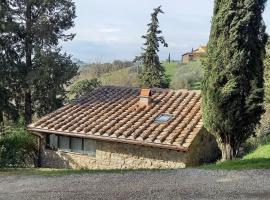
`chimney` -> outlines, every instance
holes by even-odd
[[[140,95],[139,106],[143,107],[146,106],[150,106],[150,105],[152,102],[152,97],[151,99],[152,94],[151,89],[141,89]]]

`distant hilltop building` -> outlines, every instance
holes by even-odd
[[[193,51],[193,48],[191,52],[188,52],[182,55],[182,62],[185,63],[189,63],[191,61],[195,61],[206,55],[207,51],[207,46],[200,46],[199,48],[194,50]]]

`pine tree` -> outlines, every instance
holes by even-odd
[[[37,70],[35,72],[34,84],[35,86],[32,91],[32,95],[35,103],[35,111],[38,117],[42,116],[53,111],[62,106],[66,98],[66,92],[65,88],[69,85],[69,82],[74,76],[77,72],[78,68],[76,64],[72,62],[71,57],[65,53],[61,53],[61,49],[58,48],[45,51],[40,50],[36,52],[35,61],[35,65]]]
[[[38,57],[41,51],[46,55],[51,55],[50,52],[54,52],[54,63],[50,61],[51,65],[47,65],[47,72],[53,73],[55,72],[54,67],[58,65],[58,60],[64,57],[59,52],[54,49],[58,49],[59,41],[61,40],[65,41],[73,39],[74,34],[66,34],[65,31],[74,26],[75,10],[75,6],[72,0],[45,1],[37,0],[26,1],[16,0],[6,0],[1,2],[1,8],[5,8],[5,13],[4,22],[10,27],[3,30],[0,34],[0,38],[3,38],[3,48],[7,49],[6,54],[13,57],[7,56],[5,62],[9,62],[10,70],[9,79],[16,79],[12,86],[14,89],[11,93],[15,95],[12,100],[15,103],[19,113],[23,114],[25,119],[26,123],[30,123],[32,119],[33,114],[36,110],[35,105],[38,104],[39,99],[34,99],[33,96],[35,91],[41,90],[40,85],[34,84],[39,80],[46,79],[47,74],[37,73],[43,69],[40,64],[39,59],[44,57]],[[66,71],[71,70],[70,73],[76,76],[77,66],[72,65],[73,67],[63,65],[61,70]],[[50,87],[61,87],[67,83],[55,80],[55,82],[50,82]],[[54,101],[59,94],[56,92],[52,98],[47,101]],[[48,96],[50,92],[49,90],[43,90],[44,96]],[[55,76],[55,74],[50,74],[51,76]],[[11,88],[9,84],[7,88]],[[58,56],[55,55],[56,51]]]
[[[1,34],[0,41],[0,127],[4,122],[4,117],[9,119],[16,120],[18,119],[18,113],[14,105],[11,103],[13,95],[13,92],[16,87],[17,82],[16,78],[17,78],[16,73],[13,69],[12,66],[19,63],[20,56],[13,50],[15,45],[19,38],[10,34],[4,34],[9,33],[19,28],[17,24],[12,21],[10,14],[8,11],[8,6],[7,2],[3,0],[0,5],[1,10],[0,11],[0,36]]]
[[[142,69],[140,72],[139,76],[143,87],[159,87],[164,88],[168,87],[169,83],[167,78],[165,74],[165,70],[163,66],[161,64],[159,60],[158,51],[159,53],[159,43],[161,43],[164,47],[168,46],[163,36],[157,36],[163,32],[159,29],[158,13],[165,13],[161,10],[161,6],[157,7],[159,8],[154,9],[154,11],[151,15],[151,21],[152,22],[147,25],[149,27],[147,31],[147,34],[141,37],[147,41],[144,44],[145,48],[143,48],[143,53],[139,56],[135,58],[135,61],[141,61],[142,63]]]
[[[265,52],[265,45],[267,38],[265,31],[265,26],[262,18],[262,14],[265,8],[266,0],[215,0],[214,16],[212,20],[212,24],[210,38],[208,46],[208,55],[205,64],[205,74],[202,91],[203,97],[203,114],[204,124],[208,131],[216,136],[219,145],[222,152],[222,159],[225,160],[231,159],[236,156],[242,143],[254,132],[254,128],[259,121],[263,110],[262,106],[264,93],[263,88],[263,59]]]
[[[265,84],[264,82],[265,96],[265,104],[268,105],[270,104],[270,41],[268,41],[268,44],[266,49],[267,51],[266,57],[264,61],[264,78]]]

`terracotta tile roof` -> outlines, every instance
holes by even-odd
[[[136,88],[105,86],[94,91],[88,95],[73,102],[68,104],[52,113],[42,118],[36,122],[28,126],[29,131],[48,133],[52,133],[110,141],[128,143],[155,147],[173,149],[186,151],[195,137],[203,126],[200,108],[201,97],[199,92],[186,90],[178,91],[155,89],[151,89],[153,103],[149,106],[145,107],[139,106],[140,94],[140,89]],[[165,123],[158,123],[154,121],[159,115],[164,113],[173,115],[172,119]]]

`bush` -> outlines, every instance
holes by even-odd
[[[5,127],[5,131],[0,136],[0,167],[26,167],[34,165],[36,166],[37,164],[38,148],[37,144],[36,139],[34,136],[29,134],[23,127],[24,126],[14,126],[6,128]]]
[[[202,81],[203,77],[203,67],[201,63],[201,61],[196,61],[186,64],[179,64],[175,73],[173,77],[172,78],[170,87],[173,89],[200,89],[200,82]]]
[[[71,86],[69,92],[70,96],[77,98],[85,95],[89,93],[96,88],[101,86],[101,82],[98,79],[94,78],[96,79],[88,80],[83,80],[79,81]]]
[[[247,140],[243,147],[244,147],[244,153],[248,153],[254,150],[260,146],[266,144],[270,142],[270,105],[265,105],[265,113],[263,114],[261,119],[260,122],[256,128],[255,133],[254,135]]]

